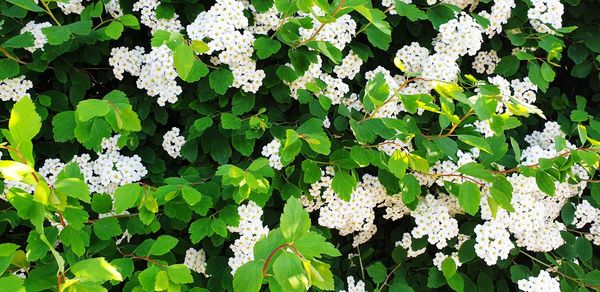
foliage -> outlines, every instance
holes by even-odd
[[[530,13],[540,0],[463,1],[277,0],[160,1],[110,0],[0,0],[0,87],[1,111],[0,290],[21,291],[314,291],[353,290],[352,283],[369,291],[428,291],[442,288],[458,291],[515,291],[548,272],[562,291],[600,290],[600,188],[596,172],[600,158],[600,113],[595,105],[600,101],[600,45],[597,7],[591,2],[573,0],[545,2],[564,5],[564,14],[550,19],[559,23],[541,24]],[[479,50],[499,56],[490,73],[477,68]],[[490,12],[498,2],[510,8],[510,17],[499,23]],[[504,245],[505,255],[489,247]],[[414,52],[425,49],[424,57]]]

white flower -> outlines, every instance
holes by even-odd
[[[162,147],[171,157],[176,158],[181,156],[181,149],[186,141],[184,136],[180,136],[180,128],[174,127],[164,134],[163,137]]]

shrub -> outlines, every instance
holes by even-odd
[[[600,190],[596,173],[600,141],[598,53],[598,11],[595,3],[572,0],[391,1],[347,0],[180,0],[7,0],[0,3],[0,91],[2,122],[0,218],[0,291],[180,291],[295,291],[314,290],[381,291],[474,290],[580,291],[599,290]]]

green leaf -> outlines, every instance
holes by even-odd
[[[275,279],[283,291],[306,291],[309,284],[309,280],[305,272],[302,262],[298,256],[294,253],[283,250],[273,263],[273,270]]]
[[[327,155],[329,155],[331,146],[331,142],[328,138],[324,133],[318,133],[316,134],[304,134],[304,140],[308,143],[310,148],[314,151],[320,154]]]
[[[342,200],[346,201],[350,201],[352,193],[357,184],[356,178],[352,174],[345,170],[340,169],[335,172],[334,177],[332,181],[332,188],[336,194],[338,194]]]
[[[317,257],[318,258],[324,254],[332,257],[336,257],[342,255],[339,251],[321,235],[312,231],[294,241],[295,246],[305,258],[310,259]]]
[[[138,20],[134,15],[130,14],[126,14],[118,18],[118,21],[125,26],[130,27],[137,30],[140,29],[140,25]]]
[[[59,45],[69,40],[70,38],[71,31],[67,28],[63,26],[51,26],[49,27],[45,27],[41,29],[43,34],[46,36],[48,44],[53,45]]]
[[[20,69],[19,64],[16,62],[10,59],[6,58],[7,59],[1,59],[0,62],[0,80],[8,79],[16,76],[19,75]]]
[[[221,126],[225,129],[237,129],[241,128],[241,119],[231,113],[225,112],[221,114]]]
[[[545,171],[541,169],[538,169],[535,176],[536,180],[536,183],[540,190],[549,195],[552,196],[554,195],[556,190],[555,185],[554,183],[555,179]]]
[[[458,135],[458,138],[465,143],[471,146],[476,147],[490,154],[493,154],[493,151],[488,142],[486,139],[480,137],[468,135]]]
[[[68,206],[62,213],[64,217],[64,218],[68,223],[68,225],[78,230],[82,229],[88,221],[89,220],[89,216],[88,212],[82,209],[77,208]]]
[[[149,252],[148,255],[156,255],[158,256],[163,255],[167,253],[176,246],[179,241],[179,240],[171,236],[167,235],[160,235],[156,240],[151,247]]]
[[[366,31],[368,41],[374,46],[382,50],[387,51],[389,48],[390,44],[392,40],[390,35],[385,33],[378,29],[374,26],[369,26]]]
[[[2,243],[4,244],[0,244],[0,274],[1,276],[4,272],[10,265],[14,258],[16,254],[16,250],[17,250],[19,246],[15,244],[11,243]]]
[[[70,197],[76,198],[88,203],[90,202],[90,193],[88,185],[86,182],[79,178],[63,178],[65,179],[58,180],[55,186],[56,191],[64,194]]]
[[[197,243],[204,238],[213,234],[213,232],[210,226],[210,219],[208,218],[203,218],[195,221],[191,224],[189,228],[190,238],[193,244]]]
[[[312,184],[320,180],[321,176],[321,170],[318,165],[314,161],[310,160],[304,160],[301,164],[303,175],[303,180],[305,183]]]
[[[307,234],[310,227],[311,223],[308,213],[303,207],[299,200],[293,197],[289,198],[284,207],[284,210],[281,216],[280,221],[280,229],[283,235],[288,241],[293,242],[298,239],[301,238]]]
[[[493,174],[482,165],[475,162],[470,162],[465,164],[464,164],[460,167],[459,167],[458,171],[466,175],[485,180],[489,182],[493,182],[494,178]]]
[[[515,74],[518,70],[520,66],[520,61],[516,56],[512,55],[509,55],[502,58],[501,59],[498,63],[495,69],[495,73],[502,76],[507,77],[509,77]]]
[[[171,265],[167,267],[167,272],[170,280],[173,282],[178,284],[193,283],[193,278],[191,274],[191,272],[187,266],[183,264],[174,264],[176,265]]]
[[[281,47],[281,43],[279,41],[272,39],[268,37],[258,37],[254,42],[254,47],[257,55],[260,60],[265,59],[271,56],[279,51]]]
[[[587,112],[583,110],[573,110],[570,115],[571,122],[572,121],[577,123],[582,122],[588,120],[589,116]]]
[[[80,143],[88,149],[92,149],[99,150],[103,138],[109,138],[112,132],[110,126],[103,118],[95,118],[90,121],[78,124],[74,130],[75,136]]]
[[[60,232],[60,238],[64,245],[68,247],[72,250],[75,255],[80,256],[84,255],[86,248],[90,243],[90,236],[88,232],[84,229],[78,230],[72,226],[68,225]]]
[[[262,285],[263,277],[263,271],[262,273],[263,264],[255,260],[253,260],[243,265],[236,270],[233,280],[233,287],[234,291],[239,292],[259,292]]]
[[[232,113],[237,116],[241,115],[250,111],[254,108],[255,100],[255,95],[253,94],[246,94],[238,93],[233,96],[232,105]]]
[[[376,262],[367,268],[367,272],[371,277],[376,284],[378,284],[382,283],[385,279],[387,275],[387,268],[380,262]]]
[[[99,239],[104,240],[108,240],[123,233],[119,223],[118,219],[113,217],[107,217],[101,219],[94,222],[93,227],[94,232]]]
[[[409,157],[407,154],[400,150],[396,150],[390,157],[388,161],[388,167],[391,173],[392,172],[396,177],[400,178],[403,178],[405,174],[409,164]]]
[[[545,81],[550,82],[554,80],[556,74],[549,64],[547,62],[543,62],[541,68],[541,74]]]
[[[535,62],[531,62],[529,63],[528,64],[528,76],[532,83],[536,85],[544,92],[548,89],[549,82],[545,79],[542,73],[541,67],[536,63]]]
[[[427,16],[433,25],[436,30],[439,29],[440,25],[444,24],[450,20],[455,18],[454,10],[447,5],[443,4],[437,5],[432,7],[427,10]]]
[[[2,47],[7,48],[22,48],[33,47],[34,45],[35,38],[31,32],[25,32],[10,38],[3,43],[2,42]],[[18,64],[9,59],[5,59],[1,61],[6,61],[14,64],[18,66]]]
[[[513,283],[517,283],[519,280],[526,279],[531,276],[531,274],[530,270],[526,267],[522,265],[514,265],[510,267],[510,276]]]
[[[191,206],[195,205],[197,203],[202,199],[202,195],[199,191],[192,187],[187,185],[184,185],[181,190],[184,200]]]
[[[26,10],[36,12],[43,12],[45,11],[32,0],[6,0],[6,1]]]
[[[227,231],[226,224],[223,220],[219,219],[215,219],[211,222],[210,226],[213,231],[217,234],[224,238],[227,237]]]
[[[218,69],[214,70],[209,74],[209,83],[211,88],[218,94],[223,95],[227,90],[233,83],[234,76],[232,72],[228,70],[223,68]]]
[[[600,286],[600,270],[594,270],[589,272],[583,277],[583,281],[586,285],[593,286]]]
[[[17,276],[11,274],[9,275],[4,277],[0,277],[0,287],[2,287],[5,291],[18,292],[25,292],[27,291],[25,287],[23,285],[24,280],[21,278]]]
[[[132,207],[137,203],[140,198],[143,192],[142,187],[137,183],[131,183],[119,187],[115,190],[114,195],[114,205],[115,213],[120,214],[126,210]]]
[[[70,140],[75,137],[74,130],[76,126],[75,113],[74,111],[65,111],[57,114],[52,120],[54,139],[57,142],[65,142]]]
[[[401,185],[402,199],[405,204],[409,204],[416,200],[421,193],[421,188],[420,184],[416,178],[411,174],[409,174],[404,176],[401,180]]]
[[[41,119],[35,109],[35,106],[30,97],[26,96],[15,103],[12,109],[8,125],[9,130],[13,139],[17,143],[19,143],[32,140],[39,132],[42,126]]]
[[[480,190],[478,186],[472,182],[468,181],[461,184],[458,198],[460,206],[465,210],[465,212],[473,216],[476,214],[479,208],[481,196]]]
[[[123,280],[121,275],[114,266],[113,266],[102,257],[98,257],[100,258],[95,258],[82,260],[76,263],[71,266],[70,270],[75,276],[83,281],[95,282],[100,283],[111,280],[119,281]]]
[[[112,21],[106,28],[104,31],[107,36],[115,40],[120,38],[122,33],[124,29],[124,27],[122,23],[117,21]]]
[[[207,75],[209,71],[205,64],[201,61],[196,59],[196,57],[193,48],[187,45],[183,44],[178,46],[175,50],[173,55],[174,65],[178,74],[184,81],[189,82],[196,82],[201,78]]]
[[[111,110],[110,106],[106,101],[97,99],[87,99],[89,100],[84,100],[78,103],[75,114],[78,120],[84,122],[89,120],[95,117],[102,117],[108,114]]]
[[[101,193],[95,193],[92,198],[92,203],[91,201],[92,209],[93,211],[102,214],[111,212],[112,208],[112,199],[110,195],[109,194]]]
[[[593,249],[591,244],[589,240],[584,237],[578,237],[575,242],[574,246],[578,256],[581,260],[586,261],[591,259],[593,254]]]
[[[341,51],[332,44],[328,42],[322,41],[311,41],[306,44],[306,45],[311,48],[315,50],[320,52],[335,63],[335,64],[339,64],[341,61],[343,56],[342,55]]]
[[[316,260],[312,260],[310,264],[309,269],[306,270],[310,270],[310,282],[313,286],[318,288],[322,290],[330,291],[334,291],[334,278],[332,273],[330,269],[330,265]]]
[[[407,3],[402,1],[403,0],[394,0],[395,5],[395,9],[396,11],[399,16],[404,16],[406,17],[412,22],[419,20],[423,20],[428,18],[426,13],[418,8],[416,5]]]
[[[443,275],[447,280],[454,276],[455,275],[457,271],[457,267],[455,262],[451,257],[447,257],[442,263],[441,267]]]

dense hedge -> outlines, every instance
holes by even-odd
[[[600,289],[600,184],[596,174],[600,149],[599,81],[600,47],[600,2],[572,0],[247,0],[0,0],[0,113],[2,120],[0,218],[0,291],[260,291],[346,290],[351,291],[426,291],[430,290],[483,291],[584,291]]]

